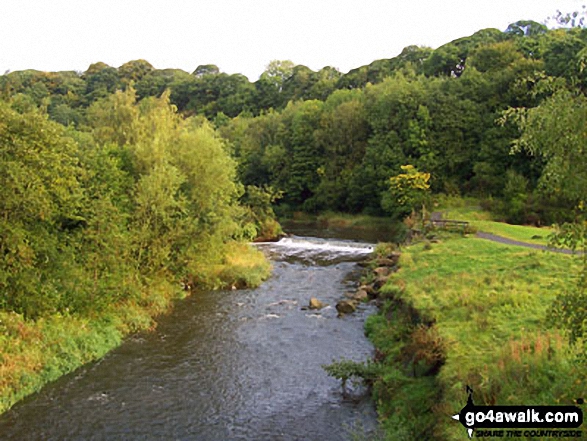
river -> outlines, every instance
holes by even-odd
[[[276,243],[257,244],[273,261],[272,277],[257,289],[235,291],[199,292],[176,304],[173,312],[158,319],[158,329],[129,337],[122,345],[97,362],[87,365],[49,385],[16,405],[0,418],[0,439],[19,440],[324,440],[369,439],[377,426],[375,410],[367,392],[357,388],[347,397],[343,397],[339,381],[327,376],[321,366],[341,358],[364,360],[372,355],[372,347],[364,336],[363,327],[366,316],[374,311],[374,306],[365,303],[353,314],[338,319],[334,304],[356,286],[360,271],[357,263],[370,253],[371,245],[361,242],[293,236]],[[312,296],[330,305],[319,311],[304,310]]]

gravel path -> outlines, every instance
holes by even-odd
[[[575,254],[580,254],[580,252],[574,252],[571,250],[554,248],[542,245],[518,241],[495,235],[490,233],[478,232],[475,236],[481,238],[491,241],[508,245],[523,246],[523,247],[554,252],[570,255]]]
[[[514,240],[500,236],[489,233],[481,232],[476,233],[476,237],[507,245],[521,246],[524,247],[534,249],[560,253],[568,255],[581,254],[583,253],[580,251],[574,251],[567,249],[563,249],[555,248],[543,245],[535,244]],[[444,216],[444,213],[440,211],[435,212],[431,213],[431,221],[437,221],[442,220]]]

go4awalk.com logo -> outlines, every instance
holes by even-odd
[[[516,438],[520,437],[551,438],[580,438],[583,432],[579,429],[583,422],[583,413],[579,406],[476,406],[473,402],[473,390],[467,385],[468,400],[466,405],[460,412],[452,417],[463,425],[467,431],[469,438],[476,437],[497,437]],[[585,401],[581,398],[576,400],[577,404],[582,405]]]

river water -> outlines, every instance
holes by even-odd
[[[0,418],[0,440],[326,440],[369,439],[376,429],[376,415],[368,394],[358,388],[348,397],[343,397],[339,381],[327,376],[321,366],[343,357],[359,361],[372,356],[372,347],[363,334],[364,319],[375,310],[370,304],[361,305],[355,314],[339,318],[334,307],[336,301],[355,288],[359,274],[358,262],[371,253],[372,245],[361,242],[293,236],[276,243],[257,244],[273,261],[273,275],[258,289],[236,291],[198,292],[177,304],[172,313],[159,319],[157,330],[131,336],[119,347],[97,362],[87,365],[47,386],[38,393],[24,400]],[[314,296],[330,306],[318,311],[301,309]]]

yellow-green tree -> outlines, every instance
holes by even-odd
[[[389,192],[385,194],[382,200],[382,205],[384,209],[394,217],[401,219],[407,217],[412,213],[420,210],[424,211],[426,199],[430,186],[430,173],[420,172],[412,165],[405,165],[400,167],[404,172],[389,178]]]

